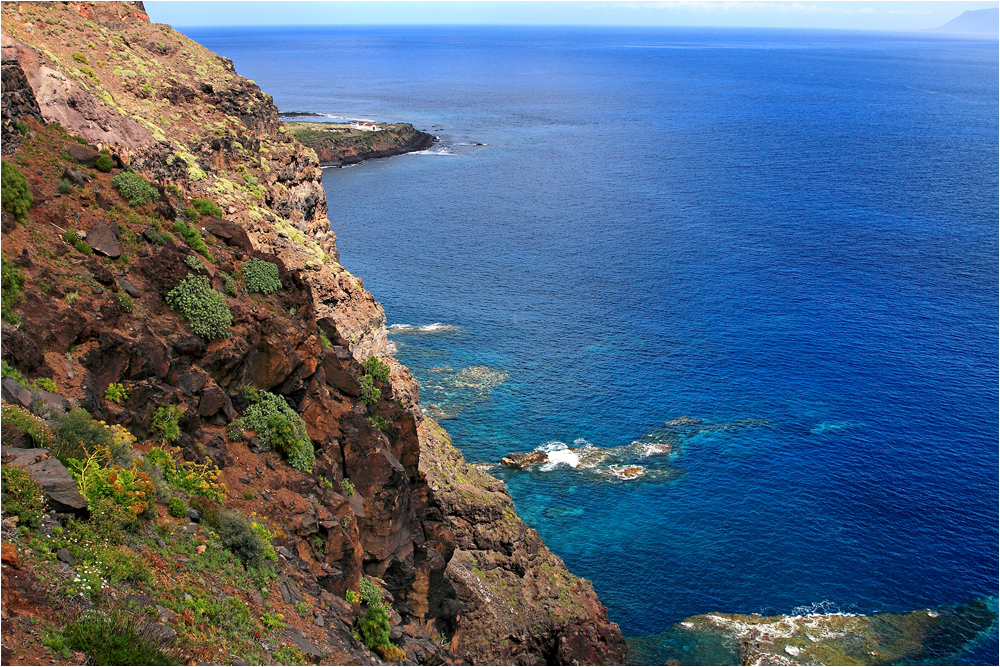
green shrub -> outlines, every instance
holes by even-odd
[[[286,627],[283,614],[268,612],[260,617],[260,619],[262,624],[269,629],[278,629]]]
[[[371,356],[361,364],[368,374],[383,382],[387,382],[388,380],[391,369],[389,364],[381,361],[374,356]]]
[[[285,453],[291,466],[299,470],[310,471],[315,461],[314,450],[303,420],[295,411],[290,408],[284,398],[263,390],[245,391],[252,404],[247,408],[242,419],[242,428],[256,431],[261,445],[269,449],[277,449]]]
[[[151,436],[163,443],[170,443],[175,442],[180,438],[179,417],[183,412],[183,408],[179,406],[161,406],[154,411],[150,426],[150,430]]]
[[[191,495],[203,496],[202,502],[206,499],[224,501],[228,491],[227,487],[218,480],[221,475],[221,471],[213,465],[208,463],[198,463],[183,461],[177,462],[170,453],[159,447],[153,447],[145,458],[146,465],[151,465],[158,469],[168,484]],[[191,500],[191,506],[202,511],[203,516],[208,513],[195,504],[200,500],[196,498]]]
[[[55,440],[51,429],[38,417],[23,408],[8,404],[4,404],[0,410],[0,418],[5,426],[12,426],[25,432],[30,436],[36,448],[53,449]]]
[[[164,647],[142,632],[145,622],[120,610],[113,610],[106,612],[91,610],[84,613],[64,630],[67,645],[72,649],[86,653],[95,665],[171,665],[176,663],[173,657],[165,651]]]
[[[131,391],[127,389],[120,383],[111,383],[106,389],[104,396],[105,399],[115,403],[122,403],[127,399]]]
[[[251,258],[243,262],[242,269],[243,278],[248,292],[256,292],[264,294],[270,294],[282,288],[279,276],[279,271],[276,264],[255,258]]]
[[[187,207],[184,212],[184,216],[193,222],[199,220],[201,216],[198,210],[193,207]]]
[[[93,254],[92,248],[81,238],[79,236],[76,230],[70,229],[65,232],[63,237],[65,241],[71,244],[80,252],[85,255],[89,256]]]
[[[14,216],[16,220],[21,221],[26,219],[33,200],[27,180],[17,166],[3,160],[0,176],[0,197],[2,197],[2,208]]]
[[[2,303],[2,319],[16,324],[20,319],[16,312],[15,307],[22,297],[25,280],[24,274],[11,263],[7,261],[5,255],[0,254],[0,263],[2,263],[2,291],[0,291],[0,303]]]
[[[375,428],[380,430],[384,430],[388,429],[389,425],[386,419],[380,415],[370,415],[367,419],[371,425]]]
[[[198,211],[202,215],[219,218],[222,218],[222,211],[215,203],[207,199],[202,199],[194,199],[191,203],[192,207]]]
[[[80,491],[87,499],[89,503],[96,503],[100,499],[108,499],[126,512],[123,523],[130,523],[147,511],[155,495],[155,489],[148,475],[135,465],[128,469],[115,465],[103,468],[108,459],[98,451],[93,451],[82,459],[70,459],[67,469],[76,481]]]
[[[2,478],[2,497],[3,511],[8,514],[17,515],[19,519],[19,524],[33,528],[39,525],[45,504],[40,485],[34,480],[24,468],[3,465],[0,474]]]
[[[51,378],[43,377],[36,380],[34,384],[37,388],[53,393],[57,393],[58,389],[56,384]]]
[[[30,128],[27,123],[19,121],[15,123],[15,127],[22,136],[26,136]]]
[[[110,172],[114,166],[114,162],[109,156],[105,155],[100,155],[95,162],[95,167],[100,171],[106,173]]]
[[[114,439],[111,430],[100,423],[93,421],[89,412],[82,408],[76,408],[64,416],[54,416],[55,426],[55,445],[52,452],[63,464],[68,466],[69,459],[85,459],[88,452],[93,452],[99,448],[111,448],[114,444]]]
[[[345,496],[350,497],[355,493],[355,485],[351,482],[349,478],[344,478],[339,484]]]
[[[383,605],[379,604],[369,604],[363,617],[358,620],[355,627],[357,639],[366,645],[369,649],[386,648],[393,646],[389,640],[390,628],[390,622],[388,614]]]
[[[361,397],[364,403],[368,405],[372,405],[378,403],[381,397],[380,389],[374,386],[373,376],[369,375],[365,375],[358,379],[359,387],[361,391]]]
[[[203,262],[195,255],[188,255],[185,259],[185,264],[189,266],[193,270],[200,272],[205,270],[205,266]]]
[[[185,516],[187,509],[187,507],[184,501],[178,498],[171,498],[168,502],[167,508],[170,516],[177,518],[181,518]]]
[[[218,524],[218,533],[221,541],[247,568],[263,566],[267,550],[264,542],[259,535],[248,518],[236,511],[229,510],[221,513]]]
[[[345,599],[348,603],[352,604],[356,602],[360,602],[360,597],[354,591],[349,589],[345,595]]]
[[[132,207],[139,206],[150,201],[154,201],[158,200],[160,196],[159,192],[146,181],[142,176],[135,172],[125,171],[118,174],[112,178],[111,183],[129,203]]]
[[[82,53],[78,52],[74,52],[72,55],[73,60],[81,64],[85,65],[89,64],[87,59]]]
[[[133,303],[131,298],[127,293],[122,290],[114,292],[114,297],[122,312],[127,313],[131,313],[133,309]]]
[[[224,271],[219,270],[218,273],[225,281],[225,291],[228,296],[233,297],[237,296],[235,281],[231,275]]]
[[[68,194],[72,192],[72,183],[68,179],[64,178],[58,181],[57,187],[57,191],[61,194]]]
[[[203,239],[199,231],[193,226],[185,224],[183,221],[178,220],[173,224],[173,229],[182,236],[189,247],[196,252],[207,258],[210,262],[214,262],[213,257]]]
[[[229,337],[229,329],[232,323],[232,317],[226,298],[212,289],[208,277],[203,275],[195,276],[190,275],[166,296],[166,301],[169,307],[190,323],[193,333],[210,339]]]
[[[226,428],[226,433],[227,439],[231,442],[241,442],[244,438],[244,428],[242,419],[238,418],[229,423]]]

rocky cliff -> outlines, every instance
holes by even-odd
[[[351,636],[363,631],[353,597],[364,579],[380,587],[390,608],[391,642],[401,652],[380,651],[381,658],[423,663],[464,661],[499,664],[622,663],[625,643],[587,581],[574,577],[518,517],[503,483],[469,466],[437,425],[422,414],[416,380],[389,353],[383,308],[342,265],[329,224],[318,155],[294,139],[267,94],[236,73],[232,64],[164,25],[151,24],[140,3],[5,3],[3,7],[4,129],[7,147],[8,111],[21,141],[8,162],[24,175],[32,206],[25,217],[8,208],[6,167],[3,218],[5,403],[35,409],[46,405],[46,421],[75,406],[134,435],[140,455],[164,434],[156,421],[167,407],[177,416],[179,461],[216,467],[229,492],[224,507],[267,521],[277,551],[270,597],[190,564],[216,546],[217,534],[170,517],[160,497],[144,530],[155,532],[160,551],[144,554],[158,579],[161,559],[176,558],[173,586],[185,576],[247,605],[261,621],[282,610],[291,646],[314,661],[367,663],[381,659]],[[261,390],[280,398],[303,420],[313,464],[294,468],[250,429],[242,439],[236,428]],[[187,614],[209,613],[184,598],[159,598],[171,589],[134,584],[96,601],[99,608],[129,594],[162,609],[174,604],[182,620],[161,619],[183,638],[181,659],[248,661],[236,651],[226,659],[210,653],[212,623],[183,622]],[[198,334],[177,310],[175,289],[195,275],[223,297],[232,321],[220,335]],[[20,604],[38,594],[38,581],[4,570],[5,610],[54,621],[40,609],[63,608],[58,622],[71,623],[78,611],[74,604]],[[149,203],[131,200],[118,177],[131,171],[156,187]],[[250,287],[253,261],[273,265],[281,288],[271,292]],[[40,557],[37,573],[46,574],[45,547],[21,539],[20,571]],[[253,629],[253,659],[275,662],[281,648]],[[62,533],[68,518],[55,512],[41,520],[49,538]],[[288,622],[299,605],[315,605],[315,623]],[[7,60],[20,67],[18,85],[8,90]],[[40,445],[5,428],[4,442]]]

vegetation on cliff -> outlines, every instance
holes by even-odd
[[[624,643],[588,585],[572,576],[520,521],[499,481],[469,471],[455,449],[445,457],[457,476],[446,484],[423,460],[440,456],[418,404],[419,389],[409,372],[389,357],[382,307],[338,261],[317,156],[285,132],[270,98],[222,59],[167,27],[148,23],[139,3],[4,3],[2,10],[5,51],[17,59],[27,83],[8,99],[22,141],[4,161],[5,175],[16,167],[32,197],[21,220],[4,187],[3,457],[40,484],[46,505],[34,527],[33,489],[16,473],[5,475],[3,573],[5,640],[19,662],[141,661],[366,664],[387,660],[436,663],[486,655],[481,647],[493,643],[499,661],[622,661]],[[562,603],[543,606],[540,588],[521,587],[515,623],[499,612],[499,598],[469,594],[466,562],[470,520],[490,524],[498,507],[504,522],[473,549],[502,566],[484,569],[511,583],[519,571]],[[510,552],[507,538],[526,544]],[[106,639],[114,631],[131,642]]]

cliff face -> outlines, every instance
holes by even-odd
[[[588,582],[574,577],[517,516],[503,483],[467,465],[439,427],[421,414],[418,383],[388,352],[383,308],[339,262],[316,152],[295,141],[266,93],[234,71],[233,65],[164,25],[150,24],[140,3],[69,3],[3,4],[3,59],[17,60],[48,129],[27,113],[25,142],[12,157],[27,177],[35,201],[23,225],[4,212],[3,253],[25,274],[24,297],[16,307],[20,325],[3,324],[3,360],[27,376],[52,377],[63,397],[144,440],[157,406],[179,406],[182,456],[219,465],[229,489],[267,490],[226,504],[257,514],[281,527],[281,576],[328,609],[351,608],[342,598],[366,575],[379,578],[393,603],[393,640],[413,662],[464,660],[515,664],[623,662],[624,642]],[[297,471],[254,443],[231,440],[225,428],[248,406],[244,386],[280,394],[304,420],[317,460],[310,473]],[[209,340],[197,335],[166,306],[165,297],[198,265],[216,290],[227,293],[233,323],[228,338]],[[96,149],[103,149],[160,188],[159,202],[130,208],[111,185],[111,175],[92,170]],[[212,255],[199,259],[179,237],[153,242],[178,216],[190,218],[193,199],[212,199],[224,216],[198,218]],[[349,636],[350,612],[331,618],[319,641],[333,663],[376,659]],[[252,256],[278,265],[282,289],[268,296],[229,289],[229,282]],[[374,380],[375,401],[362,386],[363,362],[373,356],[389,364],[389,377]],[[4,69],[5,138],[8,108],[28,108],[26,87],[9,91]],[[65,241],[67,229],[75,229],[98,254],[81,256]],[[111,383],[125,384],[131,394],[118,404],[105,398]],[[64,194],[56,186],[70,171],[81,174],[80,184]]]
[[[353,130],[346,126],[337,126],[321,123],[289,122],[287,126],[301,143],[315,151],[322,165],[327,166],[340,166],[359,163],[364,160],[393,156],[429,148],[436,139],[431,135],[417,130],[410,124],[403,123],[387,125],[376,131],[365,131]]]

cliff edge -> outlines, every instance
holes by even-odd
[[[45,655],[27,624],[5,626],[5,647],[20,642],[24,652],[3,659],[74,661],[72,630],[98,610],[129,627],[148,611],[140,636],[157,635],[178,660],[344,664],[404,660],[411,663],[568,664],[623,663],[626,645],[588,582],[573,576],[518,517],[503,483],[468,465],[437,424],[423,417],[416,380],[389,354],[383,307],[339,261],[317,153],[296,140],[268,96],[224,59],[164,25],[151,24],[140,2],[112,3],[4,3],[3,8],[4,110],[4,448],[47,445],[62,462],[67,420],[109,428],[136,451],[131,474],[152,484],[114,548],[149,566],[141,575],[102,574],[107,590],[79,592],[72,580],[101,559],[74,543],[57,550],[66,533],[103,526],[102,508],[45,510],[34,529],[5,530],[4,583],[4,617],[44,622],[52,628]],[[228,542],[225,515],[251,518],[273,550],[260,569],[232,567],[243,558],[239,542]],[[186,488],[174,469],[210,476],[217,487]],[[93,464],[120,477],[124,461]],[[4,513],[12,506],[5,480]],[[230,641],[222,657],[212,647]],[[172,464],[156,452],[173,451]]]

